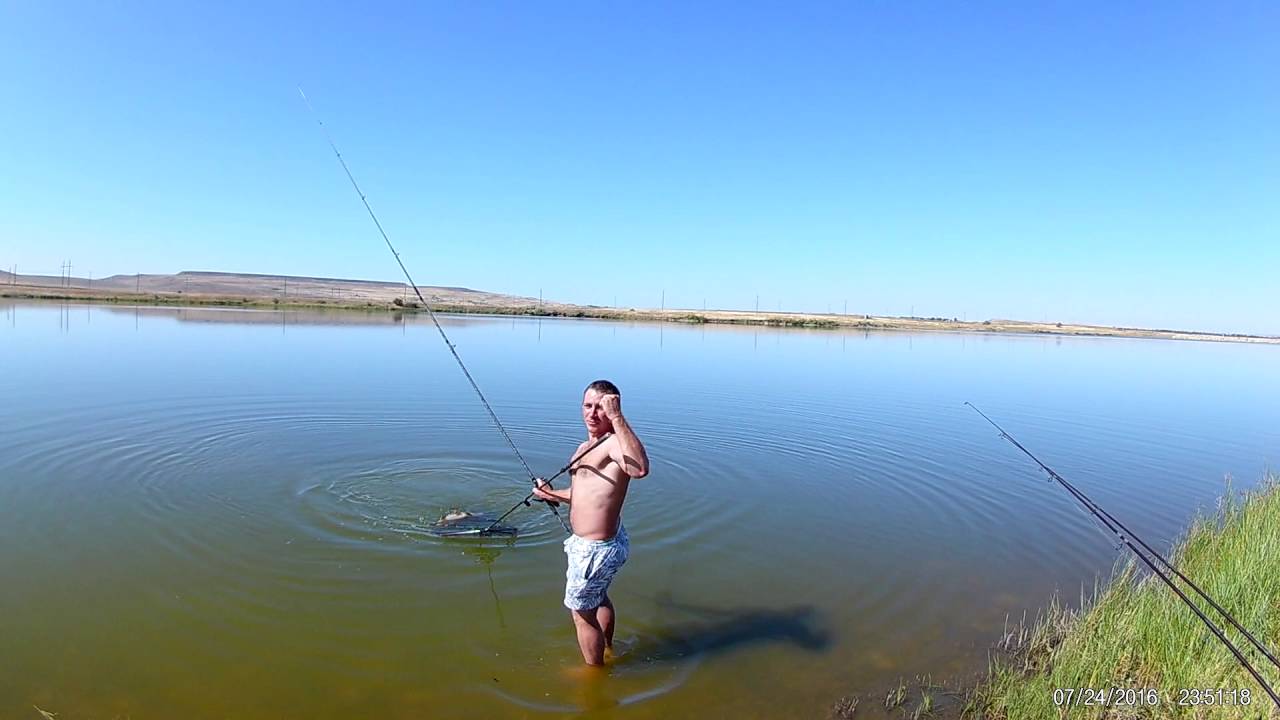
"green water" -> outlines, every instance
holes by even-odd
[[[1224,473],[1251,484],[1280,449],[1280,377],[1275,348],[1219,344],[959,335],[863,334],[498,318],[446,318],[444,326],[526,457],[538,472],[557,470],[584,435],[577,413],[582,387],[599,376],[614,379],[653,463],[652,475],[634,483],[624,513],[633,553],[611,592],[618,609],[618,660],[604,677],[583,677],[563,594],[563,530],[542,507],[516,511],[516,539],[440,540],[423,528],[451,506],[501,512],[521,497],[527,480],[428,322],[415,317],[9,304],[0,320],[0,718],[38,718],[34,705],[60,718],[305,718],[733,717],[823,717],[841,695],[881,693],[901,677],[966,678],[981,669],[1006,617],[1040,605],[1056,587],[1073,597],[1117,556],[1091,523],[961,402],[976,402],[1057,469],[1153,543],[1166,544],[1221,491]]]

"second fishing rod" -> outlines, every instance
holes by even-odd
[[[1118,539],[1121,546],[1126,547],[1188,607],[1214,636],[1227,648],[1237,661],[1253,678],[1280,710],[1280,696],[1216,623],[1209,618],[1165,572],[1167,570],[1181,580],[1206,602],[1249,641],[1254,648],[1280,670],[1280,661],[1273,652],[1198,585],[1175,567],[1161,554],[1152,548],[1121,522],[1033,454],[993,420],[971,403],[964,402],[1000,432],[1000,437],[1007,440],[1036,463],[1050,478],[1061,486]]]

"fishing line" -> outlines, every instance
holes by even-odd
[[[458,365],[488,413],[492,421],[508,444],[531,479],[536,481],[535,475],[487,400],[463,362],[438,320],[436,315],[421,293],[370,205],[324,124],[314,109],[301,87],[297,87],[301,97],[318,124],[322,132],[382,237],[429,316]],[[548,503],[548,506],[568,532],[570,530],[556,508]]]
[[[1041,461],[988,416],[968,401],[964,402],[999,431],[1002,438],[1006,439],[1040,466],[1052,480],[1057,481],[1090,512],[1097,518],[1187,605],[1216,637],[1223,643],[1270,697],[1279,709],[1280,697],[1235,645],[1229,640],[1221,629],[1158,567],[1135,545],[1134,540],[1161,564],[1189,586],[1250,641],[1253,646],[1280,669],[1280,660],[1236,620],[1230,613],[1214,600],[1203,590],[1118,520],[1055,471]]]
[[[585,455],[597,447],[610,437],[613,433],[607,433],[582,451],[556,473],[545,481],[550,488],[550,483],[566,471]],[[533,495],[531,491],[526,497],[513,506],[483,531],[487,533],[495,527],[503,520],[522,505],[528,506]],[[545,502],[554,510],[558,503],[539,499],[540,502]],[[533,478],[536,487],[537,478]]]

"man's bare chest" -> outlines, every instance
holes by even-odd
[[[617,463],[613,461],[608,452],[599,452],[602,448],[590,453],[571,468],[571,477],[575,484],[579,483],[593,485],[604,483],[614,486],[628,478]]]
[[[572,480],[576,483],[580,481],[584,483],[592,484],[603,482],[615,484],[627,478],[618,465],[610,460],[606,460],[603,467],[592,465],[577,465],[572,473]]]

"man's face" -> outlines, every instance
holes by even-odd
[[[612,432],[612,425],[606,416],[600,404],[600,399],[604,394],[594,390],[588,390],[584,395],[582,411],[583,420],[590,434],[598,436],[606,432]]]

